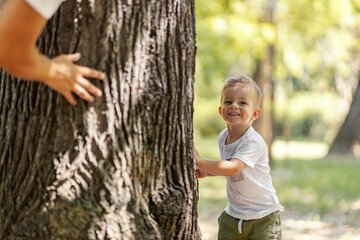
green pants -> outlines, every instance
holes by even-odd
[[[280,214],[278,211],[270,214],[260,219],[248,220],[243,220],[241,227],[241,233],[239,233],[238,225],[240,220],[229,215],[224,211],[218,219],[219,228],[218,235],[218,240],[277,240],[281,240],[281,223]]]

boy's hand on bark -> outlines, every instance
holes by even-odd
[[[203,178],[205,178],[207,175],[207,173],[199,168],[197,168],[195,172],[195,175],[196,179]]]

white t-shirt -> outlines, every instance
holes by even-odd
[[[283,206],[279,204],[279,201],[276,195],[276,192],[272,184],[272,179],[270,173],[269,160],[266,145],[262,137],[250,126],[243,136],[236,141],[227,145],[225,144],[228,134],[228,130],[224,129],[219,136],[219,147],[222,160],[230,161],[232,158],[236,158],[242,161],[247,165],[241,172],[236,175],[231,177],[227,177],[227,189],[228,205],[225,209],[226,213],[236,218],[244,220],[258,219],[266,216],[276,211],[283,211]]]
[[[42,16],[47,19],[50,19],[54,14],[57,10],[62,2],[66,0],[24,0],[32,7]]]

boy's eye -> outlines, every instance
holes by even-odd
[[[244,101],[241,101],[240,103],[241,105],[245,105],[248,104]]]
[[[225,101],[224,103],[225,105],[229,105],[233,103],[230,101]]]

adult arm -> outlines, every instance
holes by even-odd
[[[196,164],[199,168],[207,172],[215,175],[226,176],[233,176],[237,174],[241,171],[246,167],[246,164],[239,159],[235,158],[234,158],[229,161],[219,161],[207,159],[202,158],[199,154],[195,147],[194,148],[194,152]]]
[[[76,101],[72,93],[73,92],[83,99],[90,102],[94,100],[93,95],[97,97],[101,97],[102,91],[89,82],[85,77],[102,79],[106,76],[100,72],[90,68],[73,64],[81,57],[79,53],[62,55],[51,59],[41,54],[36,47],[36,41],[47,21],[47,19],[42,16],[23,0],[7,0],[2,9],[0,16],[0,66],[9,73],[17,77],[29,80],[42,82],[63,95],[71,104],[75,105]]]

